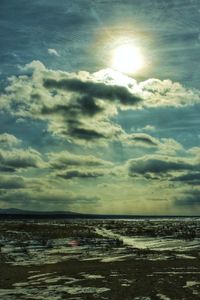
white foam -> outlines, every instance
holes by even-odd
[[[101,262],[112,262],[119,261],[123,261],[129,257],[131,257],[134,255],[123,255],[119,256],[107,257],[104,257],[102,260],[101,258]]]
[[[126,236],[119,234],[113,232],[104,228],[96,228],[96,233],[104,237],[110,238],[117,239],[123,242],[123,244],[132,247],[140,249],[149,249],[162,251],[164,250],[168,250],[185,251],[189,251],[192,249],[199,248],[200,243],[200,239],[188,240],[184,240],[172,238],[149,237],[136,237]]]
[[[185,286],[184,287],[184,288],[188,288],[198,285],[200,285],[200,282],[194,281],[187,281]]]
[[[170,298],[163,294],[157,294],[157,295],[160,299],[161,300],[170,300]]]
[[[98,294],[106,292],[110,290],[109,288],[103,288],[105,287],[100,288],[92,287],[87,287],[77,286],[75,287],[67,287],[66,289],[67,293],[72,294],[78,294],[82,293],[85,294],[83,293],[90,294]]]
[[[106,278],[104,276],[95,274],[83,274],[82,276],[87,279],[101,279]]]

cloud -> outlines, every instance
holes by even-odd
[[[49,89],[60,89],[73,92],[77,92],[81,94],[100,99],[103,99],[109,101],[113,101],[118,102],[124,105],[134,105],[141,101],[142,99],[138,96],[133,93],[131,93],[127,87],[115,85],[108,85],[103,82],[88,81],[84,81],[80,78],[76,78],[72,79],[70,78],[68,79],[63,79],[59,81],[54,79],[44,79],[44,87],[48,88]]]
[[[200,172],[194,172],[190,171],[192,172],[185,173],[178,176],[172,179],[172,181],[178,181],[184,183],[186,183],[192,185],[200,185]]]
[[[169,80],[149,79],[145,81],[140,83],[139,84],[139,89],[143,96],[144,102],[144,106],[149,107],[167,107],[169,106],[174,107],[178,107],[192,105],[200,103],[200,91],[196,89],[186,89],[179,83]]]
[[[22,189],[0,190],[0,205],[10,207],[14,206],[15,207],[22,208],[26,207],[27,209],[38,210],[66,210],[71,209],[75,206],[81,206],[82,210],[86,204],[86,206],[91,205],[97,205],[100,199],[97,197],[91,197],[67,192],[67,191],[49,187],[48,189],[39,189],[41,190],[33,189]]]
[[[54,153],[50,153],[48,154],[49,162],[50,167],[54,169],[64,169],[72,167],[111,167],[112,163],[111,162],[100,159],[92,155],[76,155],[71,153],[67,151],[60,151],[62,152]]]
[[[113,124],[108,121],[100,120],[94,120],[90,119],[79,121],[81,120],[71,119],[71,116],[69,120],[67,117],[65,121],[64,119],[60,122],[52,122],[49,126],[49,131],[56,135],[64,138],[73,143],[80,144],[87,142],[92,142],[99,143],[106,140],[119,140],[120,136],[124,134],[124,132],[120,126],[116,124]]]
[[[82,71],[78,73],[69,73],[61,71],[56,71],[48,69],[39,61],[34,61],[21,70],[25,75],[15,76],[9,79],[9,83],[1,97],[1,109],[18,118],[30,118],[34,120],[41,120],[47,123],[49,132],[55,135],[63,137],[75,143],[92,142],[96,142],[104,140],[114,140],[118,139],[124,134],[123,129],[111,119],[117,115],[120,110],[131,109],[137,109],[147,107],[163,107],[167,106],[178,107],[186,105],[193,105],[200,102],[200,93],[198,90],[186,89],[178,83],[174,83],[169,80],[150,79],[139,83],[135,80],[112,70],[103,71],[92,73]],[[148,143],[147,139],[141,137],[140,142],[147,145]],[[135,136],[134,139],[139,142],[139,137]]]
[[[192,171],[195,167],[195,166],[194,162],[188,159],[181,158],[177,157],[163,156],[155,154],[156,155],[146,155],[146,156],[135,159],[130,160],[128,163],[128,170],[129,176],[134,176],[138,174],[149,177],[152,176],[159,176],[166,175],[170,172],[177,171],[183,171],[190,170]],[[200,168],[200,166],[197,167]]]
[[[93,129],[85,128],[81,127],[79,128],[75,127],[71,127],[69,131],[68,132],[71,136],[77,138],[77,139],[81,139],[89,141],[98,139],[102,138],[106,138],[106,135]]]
[[[156,130],[155,126],[149,125],[147,125],[142,128],[137,128],[136,131],[140,132],[155,132]],[[135,130],[136,129],[132,128],[133,131],[135,131]]]
[[[96,178],[104,175],[105,174],[101,171],[89,170],[73,169],[75,170],[71,169],[70,170],[61,172],[56,175],[59,177],[61,177],[65,179],[82,178],[80,179],[89,178]]]
[[[83,98],[78,98],[77,97],[76,102],[68,104],[57,104],[54,106],[49,107],[47,106],[43,106],[41,113],[44,115],[52,115],[57,114],[66,115],[74,115],[74,116],[82,114],[88,116],[92,117],[97,114],[102,112],[103,111],[103,107],[98,106],[96,101],[89,95],[85,96],[81,97]]]
[[[199,208],[200,204],[200,189],[198,188],[195,189],[184,191],[184,194],[178,197],[175,197],[175,201],[174,202],[176,206],[182,207],[195,208],[195,207]]]
[[[3,165],[0,164],[0,172],[15,172],[15,169],[11,167]]]
[[[177,156],[177,153],[181,153],[181,154],[185,152],[185,151],[182,145],[175,140],[171,138],[161,138],[159,141],[159,147],[157,153],[162,155]]]
[[[129,144],[135,145],[134,144],[143,146],[144,147],[158,147],[160,145],[160,141],[157,139],[145,133],[135,133],[131,134],[128,134],[124,135],[124,140]]]
[[[77,155],[70,153],[67,151],[63,151],[56,153],[49,153],[48,155],[50,168],[55,171],[55,176],[65,179],[81,178],[79,179],[95,178],[103,176],[109,173],[110,168],[114,166],[114,164],[110,162],[96,157],[92,155]]]
[[[17,176],[12,174],[0,175],[0,206],[24,208],[38,210],[59,210],[71,209],[69,210],[84,208],[84,206],[88,207],[94,205],[98,205],[100,198],[94,195],[90,195],[87,191],[82,191],[76,188],[75,192],[71,191],[72,185],[70,182],[70,191],[67,183],[63,183],[61,180],[55,179],[50,176],[42,174],[37,173],[38,177],[33,177],[35,176],[27,177],[23,172],[24,176]]]
[[[195,187],[200,185],[200,148],[196,147],[185,150],[183,148],[180,152],[176,152],[170,151],[173,153],[171,155],[161,154],[162,153],[159,149],[152,154],[147,154],[143,156],[136,158],[127,160],[124,166],[121,167],[124,174],[128,174],[128,176],[138,180],[145,179],[146,184],[150,183],[153,184],[153,180],[157,180],[156,186],[161,183],[172,188],[178,187],[176,188],[184,189],[188,186]],[[170,152],[168,149],[165,153]],[[160,181],[160,183],[157,182]]]
[[[121,141],[122,145],[127,148],[131,149],[140,147],[140,151],[144,151],[139,154],[143,156],[143,153],[154,153],[154,152],[158,155],[172,156],[176,156],[181,154],[185,151],[182,145],[175,140],[170,138],[158,138],[143,132],[137,133],[133,133],[129,134],[124,132],[119,136],[118,141]]]
[[[39,168],[43,166],[44,164],[40,153],[33,149],[30,148],[26,150],[22,149],[15,149],[12,151],[0,150],[0,168],[2,172],[3,170],[7,172],[9,171],[13,172],[18,169],[28,168],[32,167],[33,168]]]
[[[0,189],[20,189],[25,187],[25,183],[23,177],[17,176],[0,175]]]
[[[21,140],[17,139],[15,136],[7,133],[2,133],[4,134],[0,134],[0,147],[7,148],[14,147],[18,146],[21,142]]]
[[[49,47],[48,52],[49,54],[55,56],[59,57],[60,56],[58,52],[57,51],[57,50],[50,48]]]

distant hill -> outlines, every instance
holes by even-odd
[[[74,212],[68,211],[37,211],[25,210],[14,208],[10,208],[6,209],[0,209],[0,215],[13,215],[34,216],[45,216],[43,215],[50,216],[62,215],[71,216],[77,216],[82,215],[82,214]]]
[[[25,210],[14,208],[9,208],[7,209],[0,209],[0,219],[145,219],[155,219],[159,218],[163,219],[168,218],[174,219],[172,218],[199,218],[200,216],[196,215],[197,216],[177,215],[126,215],[120,214],[122,215],[108,214],[98,214],[80,213],[68,211],[37,211]]]

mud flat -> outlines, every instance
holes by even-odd
[[[166,220],[148,221],[150,220],[130,221],[118,220],[114,221],[104,220],[90,220],[54,221],[50,220],[40,221],[13,221],[1,221],[0,238],[1,249],[0,258],[0,299],[39,299],[56,300],[60,299],[83,300],[105,299],[120,300],[140,300],[159,299],[163,300],[174,299],[199,299],[200,291],[200,254],[199,231],[200,224],[199,220],[187,220],[178,221]],[[194,234],[189,239],[189,229]],[[167,230],[168,235],[163,234]]]

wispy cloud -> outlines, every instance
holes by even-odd
[[[50,55],[59,57],[60,56],[58,52],[57,51],[57,50],[50,48],[49,47],[48,52]]]

